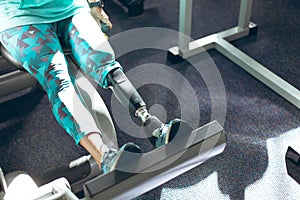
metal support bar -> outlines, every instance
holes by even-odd
[[[252,6],[253,0],[241,0],[240,6],[239,19],[238,23],[238,27],[242,29],[247,29],[249,25],[250,21]]]
[[[183,34],[180,34],[179,37],[179,41],[178,46],[179,44],[179,49],[183,52],[188,51],[189,49],[189,44],[190,40],[189,37],[185,37],[191,35],[192,17],[192,8],[193,0],[181,0],[180,2],[180,6],[179,17],[180,15],[179,22],[179,32]]]
[[[217,44],[216,49],[224,55],[243,69],[250,74],[280,95],[293,104],[299,108],[300,108],[300,91],[290,84],[281,78],[259,63],[238,49],[228,42],[222,39],[219,39]]]
[[[133,169],[137,167],[142,169],[139,173],[133,173],[115,170],[110,173],[103,176],[100,176],[84,184],[85,198],[81,200],[106,199],[132,199],[174,178],[199,165],[209,159],[223,152],[226,145],[226,137],[224,132],[222,126],[215,121],[214,121],[206,125],[195,130],[188,136],[175,139],[169,144],[145,154],[140,155],[135,159],[127,159],[128,167]],[[187,143],[185,142],[190,140],[191,144]],[[155,159],[150,160],[154,155]]]
[[[251,58],[229,43],[229,42],[249,35],[251,29],[256,28],[256,25],[250,22],[250,18],[253,0],[241,0],[239,18],[238,25],[235,27],[225,31],[207,36],[187,43],[186,45],[187,40],[182,40],[182,38],[190,37],[187,31],[187,37],[179,36],[178,46],[170,48],[168,54],[168,58],[172,63],[172,60],[176,62],[181,60],[179,58],[185,59],[210,49],[214,48],[227,57],[239,66],[252,75],[271,89],[298,108],[300,108],[300,91],[289,83],[278,76]],[[184,18],[184,13],[181,13],[180,18],[180,31],[184,24],[182,23],[188,23],[187,27],[191,27],[191,21],[188,21],[189,18]],[[181,0],[179,5],[184,8],[188,6],[187,1]],[[183,10],[188,11],[188,8]],[[187,45],[189,49],[186,49]],[[181,47],[185,47],[182,50]]]
[[[27,191],[32,193],[32,198],[29,200],[79,200],[79,198],[70,190],[68,181],[64,178],[60,178],[51,182],[40,187],[35,191]]]
[[[243,37],[248,35],[249,33],[249,29],[243,29],[243,30],[237,27],[236,27],[229,29],[222,32],[210,35],[197,40],[192,41],[188,44],[189,48],[188,51],[180,51],[180,50],[179,46],[176,46],[169,49],[169,53],[170,52],[175,56],[179,55],[184,59],[198,54],[211,49],[216,48],[216,43],[218,40],[218,38],[226,38],[227,41],[232,41]]]

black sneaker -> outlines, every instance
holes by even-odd
[[[126,143],[126,144],[122,146],[119,150],[113,149],[111,149],[103,155],[101,162],[101,167],[103,174],[106,174],[114,170],[116,167],[123,153],[126,151],[138,153],[142,152],[141,151],[139,146],[133,143]]]

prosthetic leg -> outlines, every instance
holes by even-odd
[[[160,144],[168,144],[170,137],[170,133],[173,137],[172,131],[168,130],[169,126],[164,124],[156,117],[149,114],[145,103],[137,91],[128,79],[124,73],[121,69],[116,69],[108,74],[108,81],[111,88],[114,94],[121,104],[127,109],[128,109],[131,115],[137,117],[141,122],[144,128],[145,132],[152,143],[155,143],[156,147],[161,146]]]

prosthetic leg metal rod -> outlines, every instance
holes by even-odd
[[[139,109],[147,107],[145,103],[138,93],[134,87],[121,69],[116,69],[108,74],[108,81],[113,90],[113,92],[116,97],[123,106],[128,109],[131,115],[136,116],[137,116],[136,111]]]

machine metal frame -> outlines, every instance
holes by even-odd
[[[249,35],[251,30],[257,29],[256,25],[250,21],[253,0],[241,0],[239,15],[238,25],[230,29],[217,33],[192,41],[190,41],[192,22],[192,6],[193,0],[180,0],[179,30],[179,32],[184,34],[179,35],[178,41],[178,45],[169,49],[168,58],[171,62],[179,59],[180,58],[185,59],[203,52],[204,50],[215,49],[253,76],[298,108],[300,108],[300,91],[292,85],[241,51],[230,43],[230,42]]]

